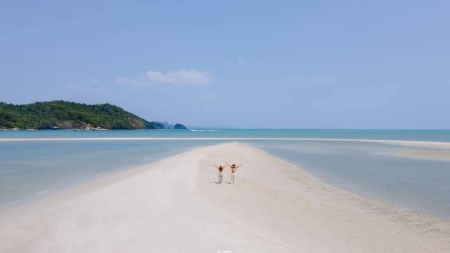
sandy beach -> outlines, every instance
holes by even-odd
[[[247,144],[234,142],[195,149],[142,167],[115,174],[53,195],[37,202],[1,212],[0,217],[0,252],[155,252],[159,253],[192,252],[230,252],[234,253],[247,252],[366,252],[450,252],[450,221],[415,213],[371,199],[365,198],[321,182],[299,168],[271,156]],[[237,185],[230,184],[230,168],[225,168],[224,183],[218,184],[217,171],[213,165],[226,162],[244,164],[237,172]]]

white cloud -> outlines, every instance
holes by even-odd
[[[212,82],[213,78],[211,74],[191,69],[186,69],[184,68],[179,70],[173,71],[168,71],[164,73],[163,72],[155,71],[150,70],[141,75],[137,78],[120,77],[115,80],[119,83],[136,86],[145,86],[161,84],[165,83],[170,84],[207,84]]]

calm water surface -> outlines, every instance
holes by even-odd
[[[450,142],[450,130],[236,130],[190,131],[146,130],[124,131],[61,131],[0,131],[0,139],[79,138],[99,138],[95,140],[71,141],[12,141],[0,142],[0,210],[16,204],[31,201],[61,189],[115,172],[140,166],[197,147],[231,141],[233,140],[204,140],[200,138],[301,138],[404,140]],[[364,142],[331,141],[239,140],[260,148],[271,154],[298,166],[327,183],[370,197],[379,199],[419,212],[450,219],[450,164],[449,160],[428,159],[402,156],[398,153],[407,150],[431,150],[424,148],[415,148]],[[198,138],[193,140],[129,140],[107,141],[100,138]]]

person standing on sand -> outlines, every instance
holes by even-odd
[[[224,166],[220,165],[218,166],[214,165],[219,171],[219,182],[221,185],[223,178],[223,173],[222,175],[224,168],[228,165]]]
[[[231,164],[233,165],[228,164],[228,163],[227,161],[227,165],[231,167],[232,174],[231,175],[231,184],[235,184],[236,180],[236,172],[237,168],[241,167],[244,164],[242,164],[238,166],[235,165],[237,164]]]

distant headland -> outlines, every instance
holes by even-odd
[[[9,104],[0,102],[0,129],[19,130],[67,129],[95,130],[99,130],[116,129],[114,130],[125,129],[129,130],[136,129],[186,129],[185,125],[178,123],[174,125],[171,124],[145,120],[117,106],[109,104],[103,104],[91,105],[79,103],[63,101],[51,101],[47,102],[38,102],[30,104],[20,105]]]

